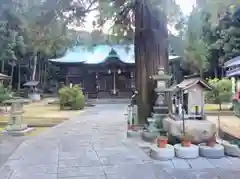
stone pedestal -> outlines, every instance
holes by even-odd
[[[159,132],[155,131],[156,132],[152,131],[152,132],[147,131],[143,131],[142,134],[142,138],[144,141],[153,143],[160,134]]]
[[[35,101],[40,101],[41,100],[41,96],[40,93],[29,93],[28,96],[30,100]]]
[[[5,133],[16,136],[19,136],[24,135],[29,132],[33,130],[33,129],[27,127],[27,124],[24,123],[23,120],[22,114],[24,113],[23,108],[23,104],[27,102],[29,102],[29,100],[19,99],[15,99],[6,101],[7,103],[11,103],[11,107],[8,122],[8,124],[4,132]]]
[[[158,145],[152,145],[151,148],[151,153],[150,153],[152,158],[156,160],[160,160],[164,161],[173,159],[175,155],[175,150],[173,146],[169,144],[167,144],[165,148],[160,148],[156,146]]]
[[[190,135],[194,137],[193,138],[192,142],[197,144],[202,143],[208,139],[216,133],[217,129],[216,125],[209,121],[205,120],[186,120],[185,123],[185,132]],[[167,130],[169,134],[175,137],[180,138],[182,134],[183,130],[183,122],[174,120],[170,117],[167,117],[163,119],[163,128],[166,132]]]
[[[215,146],[211,147],[212,146],[208,146],[204,143],[200,144],[199,145],[199,150],[200,156],[208,158],[218,159],[223,157],[225,156],[224,153],[224,148],[223,146],[219,144],[215,144]]]
[[[144,131],[140,130],[134,130],[136,131],[132,130],[128,130],[127,133],[127,137],[134,138],[139,138],[140,139],[142,135],[142,132]]]
[[[238,157],[240,157],[240,149],[237,145],[233,144],[231,144],[231,143],[227,141],[222,139],[218,139],[217,141],[224,147],[225,154],[229,156]]]
[[[196,145],[190,144],[192,145],[188,147],[184,147],[180,144],[175,144],[174,147],[175,149],[176,157],[184,159],[193,159],[198,157],[199,155],[199,147]]]

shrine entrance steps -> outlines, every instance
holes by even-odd
[[[130,99],[126,98],[121,99],[117,98],[98,98],[100,99],[96,98],[98,99],[88,99],[88,103],[89,102],[92,104],[130,104]]]

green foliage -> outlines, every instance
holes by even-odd
[[[200,0],[196,0],[196,8],[194,8],[187,20],[183,21],[182,22],[180,31],[184,31],[183,39],[185,40],[185,58],[189,64],[189,68],[186,70],[195,72],[197,71],[210,72],[207,74],[214,74],[215,77],[223,76],[222,70],[221,68],[224,62],[236,56],[240,55],[240,35],[239,31],[240,27],[240,21],[236,17],[236,10],[238,2],[235,0],[231,1],[219,0],[212,1]],[[200,58],[193,58],[200,55]]]
[[[230,141],[231,144],[236,145],[240,148],[240,140],[239,139],[235,139],[235,140]]]
[[[124,38],[124,40],[129,41],[133,41],[135,28],[135,19],[136,13],[139,9],[137,7],[143,6],[147,5],[151,12],[143,12],[149,15],[149,13],[157,19],[161,19],[166,17],[170,25],[173,26],[178,23],[183,16],[180,6],[173,0],[164,1],[162,0],[150,0],[145,2],[141,1],[121,0],[99,0],[98,3],[98,9],[100,9],[99,15],[97,17],[97,21],[93,23],[96,23],[99,27],[104,27],[105,23],[113,22],[111,27],[108,33],[110,34],[109,40],[115,42],[122,42]],[[162,13],[164,11],[165,15]],[[146,23],[148,22],[143,22]]]
[[[0,89],[0,103],[1,103],[6,100],[8,100],[12,98],[12,95],[10,91],[6,88],[4,88],[1,84]]]
[[[59,90],[60,104],[60,109],[63,109],[68,108],[72,110],[78,110],[83,109],[85,105],[85,101],[83,93],[79,86],[76,85],[71,88],[67,86],[63,87]]]
[[[208,82],[214,88],[213,90],[206,93],[206,102],[212,104],[210,103],[217,104],[221,105],[221,104],[226,102],[226,103],[231,101],[232,93],[232,84],[231,80],[230,80],[226,78],[220,79],[214,78],[216,79],[209,79]]]
[[[233,110],[235,115],[239,117],[240,115],[240,105],[239,100],[235,99],[234,98],[232,102],[233,104]]]

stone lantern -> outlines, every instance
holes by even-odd
[[[34,129],[32,128],[28,128],[27,124],[25,123],[24,123],[22,114],[24,113],[23,108],[23,104],[28,103],[31,101],[27,99],[18,98],[20,99],[13,99],[4,101],[5,104],[11,104],[10,114],[9,115],[8,124],[4,132],[4,133],[16,136],[21,136],[26,134],[27,133],[31,132]]]
[[[153,107],[153,118],[158,118],[166,116],[169,112],[170,106],[171,106],[170,93],[171,92],[170,88],[167,87],[168,83],[167,85],[168,82],[171,78],[172,77],[166,74],[165,73],[163,68],[159,68],[158,73],[157,75],[153,76],[153,78],[156,82],[157,80],[157,86],[155,89],[156,95],[157,95],[155,103]]]
[[[160,135],[160,132],[165,132],[161,130],[162,124],[161,119],[167,115],[168,115],[171,104],[170,96],[170,92],[171,90],[167,87],[167,83],[171,78],[171,76],[165,74],[165,73],[163,68],[159,68],[158,73],[158,74],[153,76],[153,81],[154,79],[157,83],[157,87],[155,88],[156,96],[157,94],[156,99],[153,109],[152,117],[151,117],[147,119],[148,123],[148,125],[143,133],[143,140],[151,142],[155,141],[156,137]]]

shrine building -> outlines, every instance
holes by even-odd
[[[96,45],[93,47],[89,48],[85,46],[76,46],[68,50],[63,57],[56,59],[50,59],[50,62],[54,64],[60,68],[64,77],[64,83],[68,85],[71,84],[80,84],[85,93],[87,93],[90,98],[108,98],[112,97],[127,98],[131,96],[132,92],[135,88],[135,64],[134,49],[134,45]],[[180,58],[179,56],[169,56],[169,61]]]

